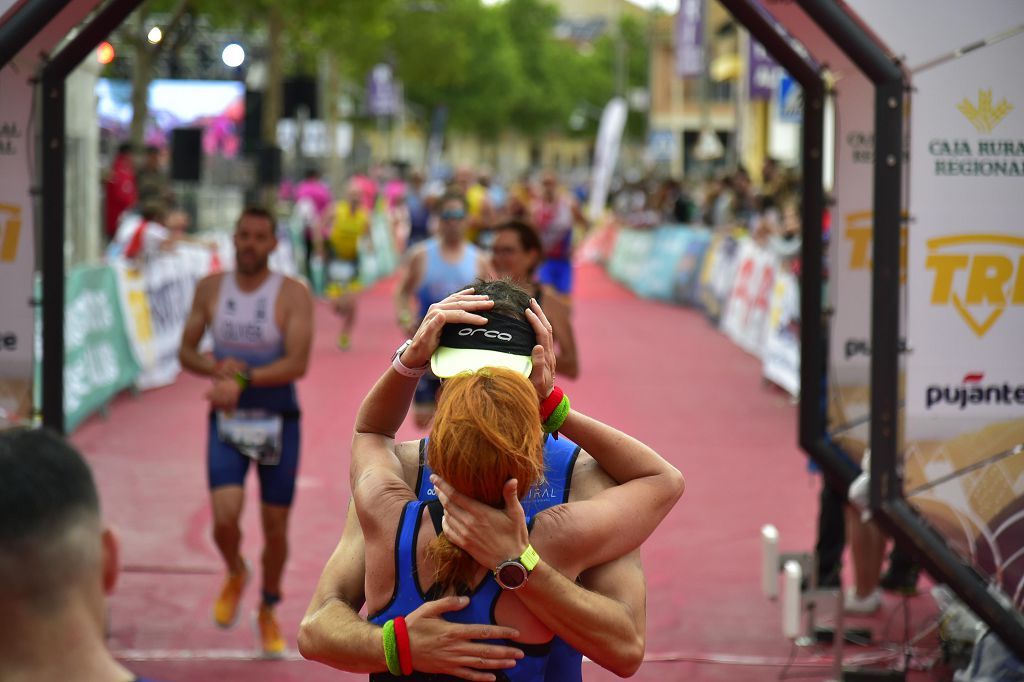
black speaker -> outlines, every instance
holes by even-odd
[[[171,157],[170,172],[172,180],[198,182],[201,176],[202,156],[202,128],[178,128],[172,130],[171,139]]]
[[[260,146],[262,127],[263,93],[259,91],[245,90],[245,105],[242,136],[243,144],[243,153],[247,155],[257,153]]]
[[[259,149],[257,157],[257,180],[260,185],[275,185],[280,183],[282,175],[282,150],[276,146],[264,146]]]
[[[300,106],[305,106],[308,111],[308,117],[315,120],[318,116],[317,99],[317,80],[311,76],[294,76],[285,80],[283,85],[283,118],[297,118],[297,111]]]

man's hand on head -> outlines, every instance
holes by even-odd
[[[401,361],[406,367],[421,367],[429,363],[432,355],[439,345],[441,332],[445,325],[455,323],[483,325],[487,323],[487,319],[473,312],[487,310],[493,307],[493,302],[487,296],[473,294],[473,288],[467,288],[451,295],[441,301],[430,306],[425,317],[412,338],[412,343],[403,354]]]
[[[518,497],[518,483],[515,478],[507,481],[503,489],[505,508],[499,510],[458,492],[448,483],[435,474],[431,476],[439,500],[444,507],[443,527],[445,535],[454,544],[468,553],[483,567],[492,570],[502,562],[521,555],[529,544],[529,535],[524,512]]]
[[[531,298],[530,308],[525,311],[526,318],[533,328],[537,339],[537,343],[532,350],[532,359],[533,367],[529,377],[537,392],[540,403],[550,395],[554,387],[554,380],[556,369],[556,359],[554,348],[552,326],[537,301]]]

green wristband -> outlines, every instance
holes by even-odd
[[[570,411],[570,402],[568,396],[564,395],[558,406],[556,407],[543,425],[544,432],[549,433],[555,433],[561,428],[568,416]]]
[[[401,667],[397,644],[395,629],[393,620],[388,620],[383,627],[383,644],[388,671],[393,675],[397,677],[402,676],[402,672]]]

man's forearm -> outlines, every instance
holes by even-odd
[[[196,349],[182,346],[179,352],[179,360],[183,368],[192,373],[203,376],[211,376],[216,372],[217,362],[212,357],[199,353]]]
[[[531,573],[528,582],[515,593],[522,602],[541,622],[575,649],[603,667],[620,675],[631,675],[642,661],[645,645],[643,634],[637,630],[634,615],[625,604],[579,586],[542,560]]]
[[[286,356],[269,364],[250,370],[250,384],[254,386],[278,386],[293,383],[306,374],[308,362]]]
[[[578,445],[596,460],[610,477],[620,484],[643,476],[658,475],[666,467],[671,468],[654,450],[632,437],[610,426],[585,415],[573,409],[559,431]]]
[[[387,668],[383,649],[381,628],[364,620],[349,604],[338,598],[329,598],[319,609],[305,617],[301,623],[298,638],[299,651],[303,657],[345,671],[359,673],[386,672]]]

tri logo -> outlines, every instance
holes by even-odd
[[[952,306],[976,336],[980,338],[989,333],[1003,316],[1007,309],[1024,307],[1024,237],[1010,234],[960,234],[927,240],[926,269],[933,273],[930,301],[933,306]]]
[[[17,257],[22,221],[20,207],[12,204],[0,203],[0,262],[14,262]]]

